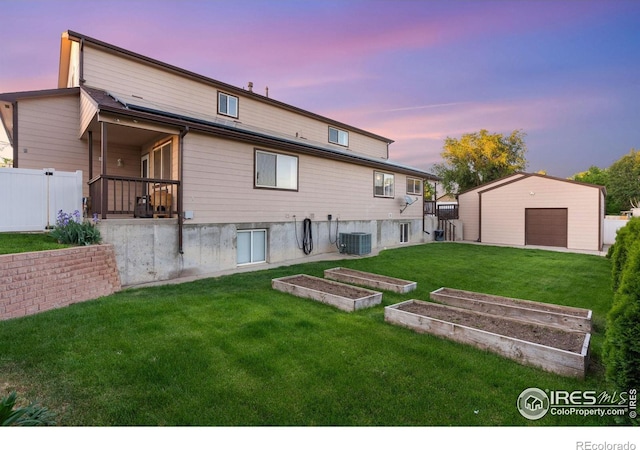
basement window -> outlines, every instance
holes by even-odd
[[[257,229],[253,230],[237,230],[237,264],[241,265],[266,262],[266,248],[267,242],[265,229]]]
[[[408,243],[410,239],[409,231],[410,231],[409,223],[401,223],[400,226],[400,243]]]
[[[329,142],[343,146],[348,148],[349,143],[349,139],[348,132],[333,127],[329,127]]]
[[[218,96],[218,113],[224,115],[229,116],[234,118],[238,118],[238,97],[233,96],[219,91]]]

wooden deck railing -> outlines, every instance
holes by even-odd
[[[106,219],[108,215],[121,215],[137,217],[170,217],[179,213],[178,203],[180,182],[175,180],[128,177],[109,175],[101,175],[89,181],[90,202],[88,209],[90,214],[97,214],[101,219]]]

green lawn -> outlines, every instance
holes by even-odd
[[[58,244],[56,240],[50,237],[48,233],[0,233],[0,254],[9,254],[57,249],[69,247],[69,245]]]
[[[548,415],[534,423],[523,418],[516,409],[517,396],[527,387],[557,390],[606,390],[600,361],[605,319],[611,301],[609,260],[596,256],[449,243],[436,243],[384,251],[377,257],[307,264],[151,288],[127,290],[108,297],[33,316],[0,323],[0,383],[57,412],[59,425],[531,425],[613,425],[611,418]],[[418,290],[406,295],[384,292],[383,306],[412,298],[428,299],[429,292],[443,286],[593,309],[596,329],[592,343],[593,364],[585,381],[566,378],[534,369],[474,348],[386,324],[382,306],[351,313],[270,289],[271,278],[300,273],[322,276],[323,270],[337,265],[418,281]]]

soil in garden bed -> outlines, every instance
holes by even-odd
[[[410,282],[396,278],[367,272],[365,273],[358,271],[346,268],[340,268],[331,270],[335,273],[341,273],[350,276],[383,282],[393,284],[404,285]]]
[[[493,333],[564,350],[580,354],[585,338],[585,333],[564,331],[560,329],[518,321],[505,319],[498,316],[482,315],[471,312],[439,307],[425,302],[413,302],[399,305],[398,309],[405,311]]]
[[[358,299],[371,296],[373,292],[366,290],[348,285],[337,284],[333,282],[329,282],[319,278],[300,276],[287,278],[286,283],[295,285],[338,296],[351,299]]]
[[[438,291],[437,294],[447,295],[471,300],[475,300],[510,306],[516,306],[524,308],[535,309],[548,312],[567,314],[579,317],[588,317],[588,311],[568,311],[560,305],[549,304],[540,302],[535,302],[535,306],[529,303],[525,303],[517,299],[514,299],[486,294],[466,291],[462,292],[445,288]]]

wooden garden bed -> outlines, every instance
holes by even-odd
[[[416,300],[408,301],[385,307],[385,321],[412,329],[417,332],[435,335],[496,353],[525,365],[536,367],[565,376],[584,378],[589,360],[590,333],[576,332],[494,315]]]
[[[307,275],[301,274],[280,278],[272,279],[272,288],[300,297],[307,298],[331,305],[345,311],[352,311],[377,305],[381,303],[382,299],[382,293],[359,287],[352,286],[337,282]]]
[[[391,291],[401,293],[406,293],[416,289],[418,283],[410,281],[372,273],[364,272],[352,269],[339,267],[335,268],[324,270],[325,278],[343,282],[366,286],[371,288]]]
[[[499,316],[507,317],[545,325],[558,327],[573,331],[591,332],[591,323],[592,311],[585,309],[498,296],[448,288],[444,287],[430,293],[431,299],[450,306],[474,310]]]

